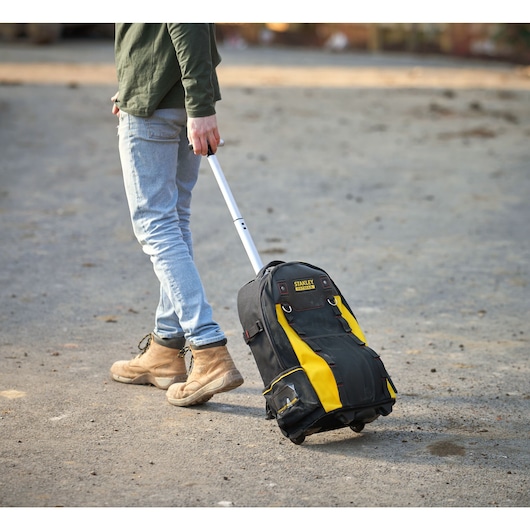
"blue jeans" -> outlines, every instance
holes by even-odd
[[[160,299],[156,310],[154,332],[159,338],[168,339],[184,337],[196,349],[226,339],[220,327],[213,319],[212,309],[207,300],[199,274],[193,259],[192,237],[190,227],[191,201],[192,191],[197,181],[201,158],[189,150],[186,129],[187,116],[184,109],[160,109],[148,118],[137,117],[120,111],[118,132],[119,138],[119,149],[125,188],[134,233],[143,250],[151,259],[155,273],[160,283]]]

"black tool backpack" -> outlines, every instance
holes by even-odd
[[[331,278],[323,269],[307,263],[274,261],[263,267],[254,279],[241,288],[238,295],[238,311],[243,330],[243,336],[253,355],[265,387],[263,393],[269,418],[276,419],[281,432],[294,443],[301,444],[308,435],[349,426],[354,432],[360,432],[366,424],[391,413],[397,392],[379,355],[367,345],[364,335],[350,307]]]

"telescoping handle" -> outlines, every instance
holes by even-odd
[[[216,155],[210,152],[208,153],[207,158],[229,210],[241,240],[256,274],[262,269],[263,264],[249,231],[236,203],[230,188],[221,167]]]

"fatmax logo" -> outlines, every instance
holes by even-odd
[[[313,279],[306,279],[302,280],[296,280],[293,282],[295,291],[302,291],[313,290],[316,288]]]

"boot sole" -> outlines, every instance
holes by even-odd
[[[185,382],[187,377],[185,374],[180,376],[176,376],[172,378],[156,377],[151,374],[143,374],[134,378],[128,378],[114,374],[111,374],[113,380],[123,383],[129,384],[144,385],[152,385],[158,388],[163,390],[167,390],[172,384],[181,382]]]
[[[226,392],[234,389],[242,385],[244,381],[238,370],[227,372],[224,376],[213,381],[202,387],[194,393],[184,398],[174,398],[167,395],[168,402],[173,405],[180,406],[187,406],[203,404],[210,400],[215,394]]]

